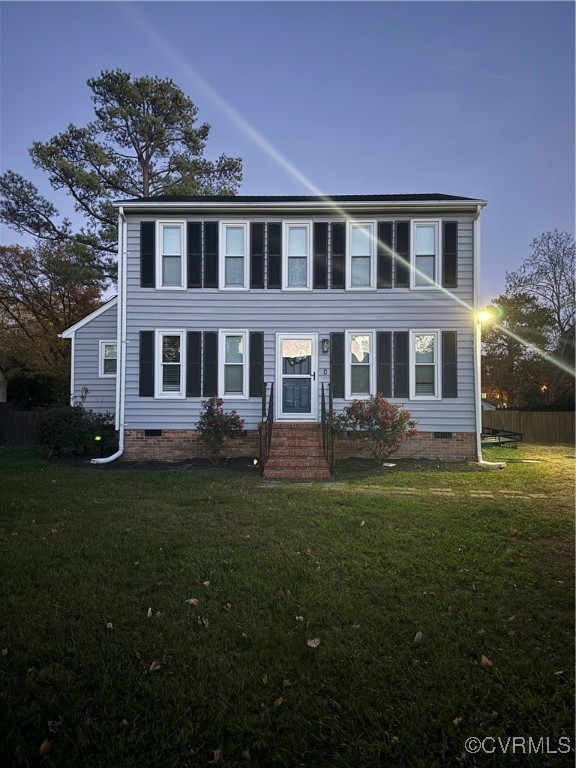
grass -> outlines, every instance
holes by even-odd
[[[263,484],[256,472],[207,469],[157,471],[70,467],[43,459],[35,449],[0,449],[1,696],[0,763],[7,766],[196,768],[216,759],[222,766],[407,766],[573,766],[574,754],[464,754],[466,737],[549,737],[551,749],[561,737],[573,737],[573,560],[574,448],[521,445],[517,450],[491,447],[484,458],[509,462],[505,470],[478,470],[467,465],[405,464],[379,472],[362,464],[342,464],[334,484]]]

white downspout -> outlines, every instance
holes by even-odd
[[[474,222],[474,309],[473,316],[474,338],[474,368],[475,390],[476,445],[477,461],[482,462],[481,437],[482,421],[481,398],[481,324],[479,318],[480,282],[480,234],[479,219],[482,207],[478,204]]]
[[[119,294],[117,324],[117,335],[119,351],[116,387],[116,410],[115,425],[119,433],[118,450],[110,456],[101,458],[93,458],[90,463],[98,465],[110,463],[121,457],[124,452],[124,433],[125,429],[124,418],[126,355],[126,270],[127,244],[126,219],[123,207],[119,208],[118,227],[119,238],[118,245],[118,276]]]

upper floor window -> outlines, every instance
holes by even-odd
[[[99,368],[99,377],[115,376],[117,372],[117,346],[116,341],[100,341]]]
[[[368,396],[374,392],[374,334],[370,331],[351,331],[346,333],[346,353],[347,357],[346,376],[346,395],[348,399]]]
[[[348,222],[348,246],[347,250],[348,256],[347,273],[348,277],[347,288],[374,288],[375,259],[374,254],[374,222]]]
[[[247,251],[247,239],[248,225],[243,222],[232,222],[228,223],[221,223],[221,231],[220,240],[221,244],[220,255],[220,288],[242,289],[247,287],[248,266]]]
[[[411,283],[412,287],[421,287],[432,288],[438,281],[439,223],[427,221],[425,222],[413,222],[413,255],[412,262],[413,266]]]
[[[439,397],[438,331],[412,331],[410,335],[410,353],[412,374],[410,378],[411,382],[410,398],[435,399]]]
[[[184,397],[184,360],[185,348],[183,331],[156,331],[156,381],[155,392],[157,397]]]
[[[184,222],[158,222],[157,271],[157,288],[185,288],[184,275]]]
[[[309,223],[284,223],[284,266],[283,270],[284,280],[283,288],[306,290],[311,288],[312,261],[311,256],[311,227]]]
[[[246,357],[247,345],[247,333],[243,331],[221,331],[219,349],[221,350],[220,357],[220,366],[219,380],[221,384],[221,396],[226,397],[247,397],[247,373],[248,369]]]

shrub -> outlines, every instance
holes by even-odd
[[[202,409],[200,419],[197,423],[197,427],[200,434],[200,440],[204,444],[209,459],[215,464],[220,455],[225,439],[242,434],[244,424],[244,420],[240,418],[236,410],[224,411],[222,398],[213,397],[202,402]]]
[[[72,456],[89,455],[100,451],[99,447],[101,440],[110,430],[113,416],[109,413],[101,414],[84,408],[83,404],[75,404],[47,409],[40,417],[37,429],[41,445],[47,447],[51,456]]]
[[[400,405],[391,404],[380,393],[363,400],[355,400],[349,405],[345,407],[342,413],[334,417],[333,422],[337,432],[351,431],[354,438],[367,439],[372,454],[380,466],[388,456],[396,451],[404,440],[417,434],[416,423],[411,417],[410,413]]]

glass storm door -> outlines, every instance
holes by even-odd
[[[278,375],[277,379],[279,383],[278,414],[279,419],[295,421],[317,420],[316,348],[317,340],[315,335],[292,334],[278,336]]]

